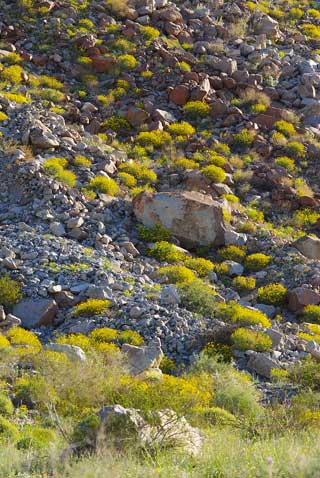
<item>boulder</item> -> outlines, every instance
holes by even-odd
[[[22,327],[29,329],[43,325],[51,325],[58,311],[58,307],[55,301],[51,299],[42,299],[38,300],[28,299],[22,299],[13,309],[13,315],[20,319]]]
[[[320,239],[318,238],[313,237],[309,236],[303,236],[295,241],[293,244],[303,255],[311,259],[320,260]]]
[[[29,140],[30,138],[30,143],[34,146],[40,149],[45,149],[54,148],[58,146],[59,146],[59,142],[56,136],[51,133],[40,128],[32,128],[30,131]]]
[[[116,61],[113,57],[109,56],[97,56],[92,58],[92,68],[98,73],[106,73],[110,71],[115,65]]]
[[[190,425],[184,417],[178,417],[175,412],[171,410],[155,411],[150,412],[148,420],[144,419],[138,409],[129,409],[117,404],[103,407],[97,414],[97,420],[94,426],[90,426],[86,421],[80,423],[76,435],[80,440],[74,447],[79,452],[88,450],[102,449],[106,446],[110,446],[110,442],[114,445],[116,449],[123,449],[131,444],[150,451],[161,448],[181,448],[185,452],[192,455],[197,455],[200,451],[202,443],[202,438],[198,430]]]
[[[280,368],[279,363],[275,360],[269,357],[264,353],[254,352],[252,351],[247,365],[248,369],[254,370],[257,374],[267,378],[271,378],[271,370],[274,368]]]
[[[177,105],[181,106],[185,105],[188,101],[190,97],[190,91],[189,87],[184,85],[180,85],[172,89],[169,93],[169,100]]]
[[[78,346],[76,346],[65,344],[50,343],[45,346],[46,349],[56,352],[63,353],[69,358],[72,360],[80,361],[82,362],[86,361],[86,355],[84,351]]]
[[[121,349],[122,353],[126,354],[126,359],[129,371],[132,375],[137,375],[147,370],[151,369],[155,369],[159,368],[160,363],[164,355],[161,347],[161,343],[159,338],[157,338],[148,345],[139,347],[128,344],[124,344]]]
[[[311,289],[304,287],[298,287],[288,292],[287,296],[288,302],[288,309],[294,312],[298,311],[302,309],[306,306],[312,304],[316,305],[320,303],[320,294]]]
[[[216,245],[223,245],[225,242],[224,235],[227,229],[223,217],[223,209],[222,205],[210,197],[194,191],[185,191],[181,192],[163,192],[157,193],[143,192],[136,196],[133,201],[134,212],[138,220],[142,222],[145,226],[151,227],[157,224],[160,224],[170,230],[181,242],[187,246]]]

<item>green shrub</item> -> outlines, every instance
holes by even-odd
[[[9,397],[3,393],[0,393],[0,416],[10,416],[12,415],[14,411],[14,407]]]
[[[270,262],[271,261],[271,257],[262,253],[256,253],[254,254],[248,255],[245,260],[244,264],[247,270],[252,271],[258,271],[262,269],[267,266]]]
[[[6,337],[2,335],[0,335],[0,351],[9,347],[10,347],[10,343]]]
[[[131,124],[124,118],[120,116],[111,116],[105,121],[101,124],[102,127],[106,127],[110,129],[115,132],[128,131],[132,128]]]
[[[0,416],[0,440],[5,440],[16,441],[19,437],[19,432],[16,426],[8,420],[2,416]]]
[[[191,278],[189,281],[181,280],[182,284],[178,284],[179,292],[183,306],[192,311],[200,314],[206,317],[213,317],[216,305],[215,295],[216,295],[215,289],[211,286],[206,284],[199,279]]]
[[[265,112],[267,108],[266,105],[259,103],[257,103],[250,106],[250,109],[252,113],[258,115],[256,114],[261,114]]]
[[[5,121],[9,118],[8,117],[4,112],[0,111],[0,122]]]
[[[37,336],[33,333],[27,330],[23,329],[19,327],[14,327],[7,333],[7,337],[14,349],[21,354],[36,353],[40,352],[42,347],[40,342]]]
[[[280,120],[275,123],[275,127],[277,130],[279,132],[283,134],[288,137],[292,136],[296,134],[296,130],[293,124],[283,120]]]
[[[184,283],[188,283],[193,282],[196,278],[196,276],[193,271],[184,266],[167,266],[163,267],[160,267],[158,271],[159,275],[167,277],[169,283],[179,284]]]
[[[183,108],[184,112],[188,118],[189,117],[192,120],[196,120],[198,119],[205,118],[209,115],[210,111],[210,106],[207,104],[201,101],[191,101],[187,103],[186,103]]]
[[[93,347],[94,349],[95,342],[92,342],[89,337],[79,333],[79,334],[62,335],[56,339],[56,343],[66,345],[77,346],[84,350],[86,352],[90,351]]]
[[[63,169],[62,169],[58,171],[57,172],[54,176],[55,179],[60,182],[70,187],[75,187],[77,179],[76,175],[72,171]]]
[[[23,430],[23,434],[17,443],[17,448],[20,450],[27,450],[32,449],[43,450],[48,449],[51,443],[56,440],[56,435],[54,431],[50,429],[37,426],[33,426],[31,427],[27,427]]]
[[[291,8],[289,12],[289,17],[292,19],[297,20],[301,18],[304,14],[304,11],[302,9],[298,8]]]
[[[301,143],[297,141],[292,141],[287,143],[285,150],[288,155],[297,158],[304,158],[306,154],[306,149],[303,143]]]
[[[305,227],[310,227],[312,226],[319,220],[320,216],[319,212],[316,211],[311,209],[306,208],[299,210],[295,211],[293,221],[294,219],[294,224],[295,226],[300,228]]]
[[[275,283],[277,284],[269,284],[265,286],[258,289],[258,293],[257,297],[258,301],[259,301],[265,304],[274,305],[282,305],[284,302],[286,297],[287,291],[286,287],[281,284]]]
[[[119,191],[119,187],[117,183],[111,178],[109,178],[102,176],[95,176],[97,177],[91,179],[89,183],[88,187],[96,192],[107,194],[111,196],[116,196]]]
[[[22,296],[21,289],[19,283],[11,278],[8,273],[0,278],[0,304],[6,307],[12,306],[16,304],[21,300]]]
[[[294,172],[295,168],[295,161],[290,158],[286,157],[287,156],[283,156],[281,157],[277,157],[275,160],[275,164],[284,168],[289,172],[291,173]]]
[[[127,343],[136,346],[140,346],[144,343],[144,339],[143,338],[138,332],[130,330],[127,330],[119,332],[117,340],[121,344]]]
[[[161,241],[155,243],[148,251],[148,255],[155,258],[159,261],[165,261],[169,263],[184,262],[186,255],[176,246],[166,241]]]
[[[202,258],[191,258],[187,257],[184,261],[184,265],[189,268],[195,271],[200,277],[204,277],[208,275],[214,268],[214,264],[209,260]]]
[[[140,31],[143,37],[149,42],[151,42],[157,39],[160,35],[160,34],[159,30],[151,26],[140,26]]]
[[[244,351],[247,350],[252,350],[260,352],[263,352],[270,349],[272,346],[272,341],[265,333],[244,328],[240,328],[231,334],[231,338],[234,345],[236,349]]]
[[[168,126],[168,129],[170,133],[176,136],[187,136],[191,135],[195,133],[195,128],[189,123],[185,122],[182,122],[178,123],[173,123]]]
[[[138,232],[140,240],[147,242],[155,242],[168,241],[172,238],[172,234],[170,230],[167,229],[160,224],[157,224],[151,227],[147,227],[139,224],[137,227]]]
[[[0,79],[4,81],[12,84],[17,85],[21,84],[23,80],[23,76],[24,71],[22,67],[18,65],[11,65],[13,66],[5,67],[0,73]]]
[[[310,389],[319,392],[320,390],[320,364],[312,360],[309,356],[308,358],[301,362],[302,363],[297,362],[289,369],[288,378],[290,383],[293,383],[294,385],[298,385],[304,390]]]
[[[215,342],[208,342],[204,348],[202,350],[202,354],[204,354],[208,356],[209,357],[214,357],[218,362],[229,363],[231,362],[233,358],[233,354],[231,346],[229,345],[224,344]]]
[[[164,131],[156,130],[157,131],[145,132],[140,132],[137,136],[135,140],[138,145],[143,146],[152,146],[158,148],[170,143],[172,140],[171,136],[168,132]]]
[[[302,314],[302,320],[306,321],[307,322],[311,322],[320,323],[320,306],[318,305],[306,305],[308,306],[304,307]]]
[[[89,299],[79,304],[74,307],[74,310],[73,315],[76,316],[90,317],[95,315],[99,315],[105,313],[107,309],[111,306],[111,302],[107,300],[97,299]]]
[[[223,259],[227,260],[231,260],[240,263],[242,263],[245,258],[246,254],[245,250],[242,248],[238,246],[234,245],[230,245],[219,249],[219,254]]]
[[[136,178],[130,174],[125,172],[120,172],[118,175],[119,180],[120,178],[121,183],[130,188],[132,188],[136,186],[137,182]]]
[[[90,168],[92,164],[90,160],[83,156],[79,155],[74,157],[73,162],[76,166],[88,168]]]
[[[175,67],[182,72],[191,72],[191,68],[189,64],[187,62],[183,61],[176,63]]]
[[[217,166],[213,165],[209,165],[203,169],[202,168],[202,172],[207,179],[214,183],[222,183],[226,180],[226,175],[225,171],[221,168]]]
[[[75,174],[71,171],[64,169],[67,166],[68,162],[65,158],[55,157],[49,159],[42,164],[46,172],[62,183],[72,187],[76,186],[76,181],[77,179]]]
[[[234,146],[242,148],[246,148],[252,145],[255,137],[255,134],[251,131],[245,128],[240,132],[235,134],[233,138],[233,142]]]
[[[91,333],[90,331],[89,338],[95,343],[107,343],[116,341],[119,335],[119,333],[117,330],[109,328],[97,328],[99,329],[94,329]]]
[[[171,359],[166,356],[164,356],[161,361],[159,367],[164,374],[170,375],[174,373],[177,367],[176,368],[176,364],[173,359]]]
[[[176,160],[174,164],[177,168],[179,168],[183,170],[192,169],[192,170],[199,169],[199,164],[194,161],[186,158],[183,158]]]
[[[232,280],[232,286],[236,288],[236,290],[240,293],[244,293],[249,292],[255,289],[256,285],[256,279],[252,277],[238,276]]]
[[[121,67],[125,70],[132,70],[136,67],[138,63],[135,57],[129,54],[122,54],[124,55],[120,55],[117,59]]]
[[[267,316],[265,314],[258,310],[245,307],[235,302],[232,301],[228,304],[219,304],[217,307],[217,317],[230,322],[238,324],[242,326],[247,326],[260,325],[264,327],[270,327],[271,323]]]

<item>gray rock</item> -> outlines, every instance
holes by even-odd
[[[180,303],[181,299],[178,291],[176,287],[172,285],[164,286],[161,290],[161,296],[160,298],[161,304],[166,305],[176,305]]]
[[[51,299],[42,299],[38,300],[28,299],[22,299],[13,309],[13,315],[21,319],[21,323],[23,327],[29,329],[43,325],[51,325],[58,311],[58,307],[55,301]]]
[[[45,346],[46,349],[56,352],[63,353],[68,356],[71,360],[77,360],[82,362],[86,361],[87,358],[85,352],[78,346],[76,346],[65,344],[50,343]]]
[[[311,259],[314,259],[319,260],[320,258],[320,239],[314,237],[308,236],[303,236],[295,241],[293,244],[303,255]]]
[[[271,358],[264,353],[255,352],[251,352],[249,360],[247,365],[248,369],[250,369],[254,371],[258,374],[264,377],[269,378],[271,377],[271,370],[274,368],[280,368],[279,363],[275,360]]]
[[[94,299],[112,300],[112,291],[109,287],[105,286],[99,286],[91,285],[87,290],[87,296]]]
[[[51,233],[59,237],[64,236],[66,233],[65,229],[63,224],[58,222],[54,222],[50,224],[50,229]]]
[[[139,347],[128,344],[124,344],[121,349],[122,353],[126,354],[126,360],[128,365],[129,371],[132,375],[137,375],[149,369],[158,368],[162,359],[164,355],[162,350],[161,345],[160,339],[156,338],[156,339],[146,346]]]

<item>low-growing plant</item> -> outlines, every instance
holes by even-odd
[[[301,317],[303,321],[310,322],[320,323],[320,306],[311,304],[309,305],[308,305],[303,309]]]
[[[121,55],[117,58],[118,62],[123,69],[129,71],[135,69],[138,63],[136,59],[133,55],[128,54],[124,54],[122,55]]]
[[[184,261],[186,257],[184,252],[176,246],[166,241],[159,241],[154,244],[148,251],[148,255],[155,258],[159,261],[165,261],[169,263],[175,263]]]
[[[138,145],[143,146],[152,146],[156,148],[159,148],[165,145],[170,143],[172,140],[171,136],[168,132],[164,131],[156,130],[157,131],[145,132],[140,132],[137,136],[135,140]]]
[[[261,270],[269,264],[271,260],[271,257],[265,254],[261,253],[256,253],[247,256],[244,263],[246,269],[253,272]]]
[[[296,130],[293,124],[288,122],[284,120],[279,120],[274,125],[278,132],[282,133],[283,134],[288,137],[292,136],[296,134]]]
[[[306,149],[303,143],[301,143],[297,141],[292,141],[288,142],[285,149],[288,156],[292,156],[296,158],[304,158],[306,155]]]
[[[127,343],[136,346],[140,346],[144,343],[144,339],[143,338],[138,332],[131,330],[127,330],[119,332],[117,339],[117,341],[121,344]]]
[[[174,266],[167,266],[158,268],[158,273],[160,277],[166,277],[169,283],[178,284],[189,283],[193,282],[196,278],[195,272],[184,266],[180,265]]]
[[[6,274],[0,278],[0,304],[6,307],[12,306],[18,303],[22,297],[21,289],[18,282],[11,278],[9,274]]]
[[[270,349],[272,346],[272,341],[269,336],[262,332],[244,328],[240,328],[231,334],[231,339],[236,349],[244,351],[247,350],[252,350],[260,352],[263,352]]]
[[[119,174],[118,172],[118,178],[120,179],[121,183],[130,188],[132,188],[136,186],[137,182],[136,178],[132,175],[128,173],[124,172],[120,172]]]
[[[108,178],[104,176],[97,176],[93,178],[92,178],[88,185],[88,187],[96,192],[107,194],[111,196],[116,196],[119,190],[119,186],[118,185],[112,178]]]
[[[74,307],[73,315],[75,316],[90,317],[96,315],[100,315],[104,313],[110,308],[111,304],[112,303],[108,300],[96,299],[89,299],[79,304]]]
[[[231,245],[220,248],[218,252],[221,257],[226,260],[233,260],[231,261],[242,263],[246,256],[246,252],[245,249],[235,245]]]
[[[170,133],[176,136],[189,136],[195,133],[195,129],[190,123],[186,122],[181,122],[179,123],[173,123],[168,126],[168,129]]]
[[[183,108],[185,115],[192,120],[195,120],[205,118],[209,115],[210,111],[210,106],[207,104],[201,101],[190,101],[185,104]]]
[[[209,165],[203,169],[202,170],[203,175],[212,182],[215,183],[222,183],[226,180],[226,175],[225,171],[221,168],[217,166],[213,165]]]
[[[240,131],[242,132],[236,133],[233,137],[233,142],[234,146],[241,148],[246,148],[252,145],[254,141],[255,136],[254,132],[248,130],[248,129],[245,128]]]
[[[277,157],[275,160],[275,164],[284,168],[289,172],[291,173],[294,172],[295,168],[295,162],[294,160],[290,158],[285,156],[280,156],[282,157]]]
[[[265,286],[258,289],[257,300],[265,304],[274,305],[282,305],[284,302],[286,297],[287,291],[286,287],[278,283],[273,284],[269,284]]]
[[[139,237],[142,241],[149,242],[155,242],[168,241],[172,238],[172,234],[170,230],[166,229],[165,227],[160,224],[155,224],[155,225],[151,227],[147,227],[142,225],[138,225],[137,228],[139,236]]]
[[[232,286],[236,288],[236,290],[240,293],[244,293],[249,292],[255,289],[256,285],[256,279],[252,277],[238,276],[232,280]]]
[[[240,325],[243,326],[247,326],[260,325],[264,327],[270,327],[271,323],[267,316],[262,312],[256,309],[244,307],[239,304],[232,301],[228,304],[219,304],[217,308],[217,317]]]
[[[90,168],[92,164],[90,160],[84,156],[78,155],[74,157],[73,162],[75,165],[75,166],[87,168]]]
[[[214,265],[210,260],[202,258],[191,258],[187,257],[184,261],[184,265],[189,268],[195,271],[200,277],[204,277],[208,275],[214,269]]]
[[[33,333],[29,331],[19,327],[14,327],[7,333],[7,337],[11,345],[14,349],[16,351],[20,354],[38,353],[42,347],[40,342],[37,336]]]

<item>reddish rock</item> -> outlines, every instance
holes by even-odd
[[[113,68],[116,63],[116,61],[113,57],[101,56],[97,56],[92,59],[92,66],[94,70],[98,73],[104,73],[108,72]]]
[[[33,58],[33,63],[37,66],[45,66],[48,61],[48,56],[45,54],[40,55],[39,53],[39,55],[35,55]]]
[[[169,92],[169,100],[177,105],[181,106],[185,105],[188,101],[190,97],[190,92],[188,87],[184,85],[180,85]]]
[[[133,106],[132,106],[130,107],[129,107],[125,114],[125,119],[133,126],[139,126],[145,123],[148,119],[150,115],[144,110],[140,108],[137,108]]]
[[[288,292],[287,296],[288,304],[288,309],[291,311],[296,312],[302,309],[306,306],[312,304],[316,304],[316,305],[320,303],[320,294],[310,289],[303,287],[299,287]]]
[[[298,198],[299,204],[302,207],[314,207],[318,205],[319,203],[320,202],[316,199],[308,196],[302,196]]]
[[[100,56],[101,54],[101,52],[99,48],[95,47],[92,47],[87,50],[87,54],[89,57],[93,57]]]

